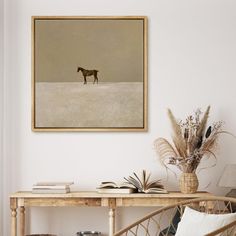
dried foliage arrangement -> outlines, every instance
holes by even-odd
[[[222,130],[223,123],[220,121],[213,124],[214,125],[207,126],[207,122],[209,115],[210,109],[209,105],[203,115],[200,109],[197,109],[194,114],[187,117],[185,121],[177,121],[170,109],[168,109],[168,116],[170,120],[173,132],[172,137],[173,145],[164,138],[159,138],[154,141],[154,146],[159,156],[162,163],[167,167],[167,164],[176,165],[183,173],[194,173],[202,160],[203,156],[212,157],[216,159],[215,151],[217,146],[217,141],[220,134],[225,133],[231,134],[230,133]]]
[[[147,173],[146,170],[143,170],[141,179],[134,171],[133,175],[135,176],[129,176],[128,178],[124,178],[127,182],[128,183],[132,185],[141,193],[167,193],[167,191],[163,188],[165,187],[161,184],[161,180],[150,180],[151,174],[152,173]]]

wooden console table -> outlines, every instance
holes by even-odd
[[[167,194],[142,194],[138,193],[134,194],[100,194],[96,192],[76,192],[65,194],[33,194],[30,192],[18,192],[10,195],[11,221],[11,236],[17,236],[17,209],[19,208],[19,236],[25,236],[25,207],[46,207],[79,206],[87,206],[108,207],[109,211],[109,236],[113,235],[115,231],[115,211],[116,207],[139,206],[151,206],[149,207],[158,206],[156,207],[164,206],[184,200],[201,197],[211,196],[211,194],[204,192],[200,192],[193,194],[183,194],[179,192],[171,192]]]

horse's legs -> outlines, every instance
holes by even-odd
[[[84,84],[87,84],[86,76],[84,76]]]
[[[93,85],[96,81],[98,85],[98,79],[97,75],[94,75],[94,81]]]

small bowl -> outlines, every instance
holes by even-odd
[[[95,231],[79,231],[81,232],[77,232],[77,236],[100,236],[101,234],[101,232]]]

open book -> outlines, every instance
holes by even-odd
[[[168,193],[168,192],[161,183],[161,181],[159,180],[150,180],[151,173],[148,174],[145,169],[144,171],[143,169],[142,175],[140,178],[134,171],[134,176],[129,176],[128,178],[124,178],[127,182],[128,183],[132,185],[141,193]]]
[[[98,192],[101,193],[132,193],[137,192],[136,189],[132,184],[124,182],[120,184],[113,182],[102,182],[97,189]]]
[[[169,192],[165,189],[160,188],[156,187],[152,188],[151,188],[144,190],[143,190],[140,192],[152,194],[153,192],[153,194],[158,193],[167,193]]]

